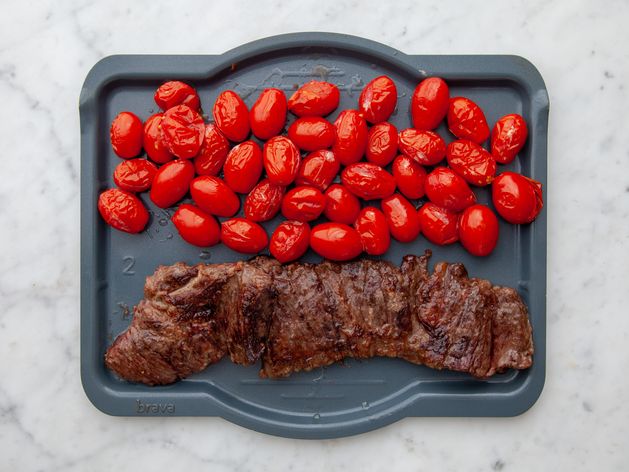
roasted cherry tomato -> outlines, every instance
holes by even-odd
[[[111,124],[110,131],[110,138],[113,150],[120,157],[127,159],[135,157],[139,155],[141,151],[143,142],[143,128],[142,121],[134,114],[130,112],[120,112],[114,119]]]
[[[164,113],[161,124],[162,138],[168,149],[173,155],[183,159],[188,159],[196,156],[200,149],[204,138],[205,130],[205,125],[202,118],[198,112],[185,105],[178,105],[169,109]]]
[[[199,176],[192,180],[190,184],[190,192],[193,200],[204,212],[221,217],[230,217],[236,214],[240,206],[240,200],[234,192],[224,181],[217,177],[213,176]]]
[[[329,187],[325,193],[326,199],[326,203],[324,211],[325,216],[330,220],[338,223],[353,224],[357,217],[361,208],[358,198],[354,195],[345,187],[339,184],[334,184]]]
[[[366,162],[361,162],[347,166],[341,174],[341,181],[350,192],[363,199],[370,200],[386,198],[394,193],[396,186],[393,176],[381,167],[375,164]]]
[[[413,159],[418,163],[422,165],[432,166],[437,164],[445,157],[446,149],[445,141],[436,133],[431,131],[423,131],[410,128],[404,130],[399,133],[399,150],[405,155]]]
[[[288,136],[298,148],[307,151],[313,151],[328,148],[332,146],[335,140],[335,128],[330,122],[323,118],[319,117],[304,117],[298,119],[292,123],[288,130]]]
[[[491,153],[496,161],[503,164],[507,164],[513,161],[524,145],[528,135],[528,129],[524,118],[518,114],[509,114],[499,119],[494,126],[491,135]]]
[[[366,155],[367,161],[383,167],[388,165],[396,156],[398,148],[398,133],[395,126],[387,122],[381,122],[372,127],[369,131],[367,140]]]
[[[421,231],[419,217],[415,208],[406,198],[399,194],[395,194],[381,201],[381,206],[387,221],[391,234],[396,240],[406,243],[415,240]]]
[[[438,206],[430,202],[426,202],[418,211],[419,218],[422,233],[426,239],[435,244],[440,245],[445,245],[453,243],[459,239],[458,232],[458,226],[459,214]]]
[[[139,198],[133,194],[125,191],[113,188],[107,190],[100,194],[98,202],[98,209],[105,222],[114,228],[129,233],[137,233],[143,230],[149,219],[149,213]]]
[[[311,153],[304,158],[299,168],[295,183],[298,185],[311,185],[318,188],[322,191],[326,190],[340,170],[340,164],[332,151],[326,150],[320,150]]]
[[[374,124],[386,121],[391,115],[395,109],[397,101],[397,89],[394,82],[388,77],[383,75],[372,80],[363,88],[359,98],[359,109],[367,121]]]
[[[244,207],[244,211],[246,218],[252,221],[261,222],[270,220],[278,213],[282,204],[282,199],[284,195],[284,187],[271,183],[268,179],[264,179],[257,185],[252,190],[246,197]]]
[[[478,256],[487,256],[493,251],[498,241],[499,231],[498,220],[494,213],[486,206],[478,204],[466,208],[462,214],[459,221],[459,238],[464,248],[473,255]]]
[[[450,169],[443,167],[437,167],[427,176],[425,184],[425,189],[428,199],[439,206],[455,212],[461,211],[476,202],[476,197],[464,179]]]
[[[174,157],[167,147],[163,140],[161,126],[163,115],[161,112],[153,115],[145,122],[143,130],[143,146],[149,158],[155,162],[161,164],[168,162],[174,158]]]
[[[229,142],[222,134],[215,125],[210,123],[206,125],[204,141],[197,155],[194,160],[195,169],[198,175],[218,175],[224,165],[229,149]]]
[[[447,120],[449,129],[457,138],[464,139],[468,139],[481,145],[488,138],[490,133],[485,115],[480,107],[475,103],[469,99],[464,97],[455,97],[450,100],[447,116]]]
[[[367,254],[374,255],[382,255],[387,251],[390,245],[390,234],[387,221],[383,212],[374,207],[365,207],[360,212],[354,224],[355,229],[358,231],[361,241],[363,249]]]
[[[281,133],[285,125],[287,112],[287,101],[284,92],[275,88],[267,88],[261,92],[257,100],[251,108],[249,117],[252,133],[261,140],[266,140]]]
[[[217,98],[213,107],[213,115],[216,125],[226,138],[234,142],[240,142],[245,140],[249,134],[250,130],[249,113],[246,105],[240,96],[235,92],[231,90],[225,90]]]
[[[357,231],[352,227],[342,223],[335,223],[329,222],[320,224],[314,227],[310,234],[310,246],[319,255],[327,259],[337,261],[344,261],[352,259],[358,256],[362,251],[362,245],[360,237]]]
[[[470,140],[462,139],[453,142],[448,145],[446,151],[448,166],[455,172],[464,178],[468,183],[478,186],[485,186],[492,182],[496,173],[496,163],[491,154],[479,145]]]
[[[235,251],[248,254],[255,254],[263,250],[268,244],[268,237],[263,227],[256,223],[243,218],[232,218],[221,223],[221,240],[226,246]]]
[[[167,110],[177,105],[183,104],[188,106],[194,110],[198,110],[200,107],[200,102],[199,97],[195,89],[189,85],[180,81],[170,81],[161,85],[157,90],[154,96],[154,100],[159,107],[164,110]]]
[[[263,165],[262,152],[257,144],[252,141],[246,141],[232,148],[227,157],[223,168],[225,181],[232,190],[239,193],[248,193],[257,183],[262,173]]]
[[[282,213],[286,219],[306,222],[316,220],[322,213],[326,204],[326,197],[318,188],[304,186],[297,187],[289,191],[285,196],[282,202]]]
[[[412,159],[404,155],[400,155],[393,161],[392,170],[396,185],[401,194],[410,199],[419,199],[425,195],[425,182],[427,174],[424,168]]]
[[[449,105],[449,87],[443,79],[436,77],[432,77],[423,80],[416,87],[411,100],[411,111],[413,127],[420,130],[432,130],[436,128],[445,117],[447,113]]]
[[[309,246],[310,228],[308,224],[300,221],[283,221],[276,228],[271,237],[269,247],[270,252],[279,262],[284,263],[292,261],[297,259],[304,255]]]
[[[172,206],[184,197],[188,191],[191,182],[194,177],[194,167],[190,161],[178,159],[167,163],[158,169],[153,180],[150,193],[150,198],[154,204],[161,208],[166,208]]]
[[[121,189],[131,192],[142,192],[148,190],[151,186],[154,177],[157,171],[157,167],[148,160],[140,159],[132,159],[134,160],[123,161],[118,164],[115,169],[113,174],[115,184]]]
[[[284,136],[276,136],[265,143],[263,150],[263,161],[265,170],[270,181],[278,185],[287,186],[293,182],[297,174],[301,159],[299,151],[293,142],[288,138]]]
[[[188,204],[181,204],[171,218],[171,220],[184,240],[191,244],[202,247],[208,247],[216,245],[220,240],[220,227],[215,218],[194,205]]]
[[[507,221],[514,224],[524,224],[532,222],[537,216],[543,207],[542,187],[540,183],[534,180],[513,172],[504,172],[495,179],[492,185],[492,200],[497,212]]]
[[[336,139],[333,148],[334,154],[341,164],[348,165],[360,161],[366,150],[368,130],[365,120],[357,110],[344,110],[338,116],[334,124],[336,132]]]
[[[296,91],[291,97],[288,102],[288,107],[291,112],[298,116],[324,116],[332,112],[338,106],[340,99],[340,93],[337,86],[328,82],[316,81],[310,81],[305,84]]]

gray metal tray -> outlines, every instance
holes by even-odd
[[[428,247],[434,252],[433,263],[441,260],[463,262],[471,275],[517,288],[529,307],[535,342],[534,367],[524,371],[511,371],[483,382],[459,373],[433,370],[394,359],[351,361],[281,380],[259,380],[258,366],[244,367],[223,361],[190,378],[169,386],[151,387],[121,381],[105,368],[102,358],[107,347],[130,323],[132,307],[142,298],[144,280],[160,264],[234,261],[244,257],[220,245],[204,252],[181,241],[169,220],[170,212],[155,208],[145,194],[141,196],[153,215],[145,233],[131,236],[108,228],[97,213],[97,194],[112,184],[112,170],[119,160],[112,152],[108,136],[109,123],[118,112],[129,109],[144,119],[156,111],[152,93],[164,80],[181,79],[197,87],[206,114],[220,91],[235,88],[250,106],[263,87],[280,87],[288,93],[307,80],[318,77],[338,84],[342,91],[340,108],[329,117],[333,120],[341,109],[355,108],[361,86],[379,74],[392,76],[399,90],[398,112],[390,120],[400,129],[410,126],[409,100],[416,83],[429,74],[446,78],[453,95],[466,95],[481,105],[491,126],[502,114],[521,112],[530,126],[530,138],[517,160],[499,170],[516,169],[546,185],[548,97],[541,75],[529,61],[517,56],[447,56],[407,55],[383,45],[357,37],[324,33],[301,33],[272,37],[250,43],[221,55],[177,56],[110,56],[98,62],[88,74],[80,96],[81,149],[81,377],[86,394],[97,408],[108,414],[129,416],[164,415],[219,416],[248,428],[275,435],[297,438],[326,438],[348,436],[380,427],[407,416],[514,416],[528,410],[540,395],[545,379],[546,264],[546,208],[530,226],[514,226],[501,222],[499,246],[489,258],[474,258],[457,245],[437,248],[421,237],[412,244],[394,243],[385,258],[399,265],[404,254],[420,254]],[[481,202],[491,202],[488,188],[477,191]],[[442,123],[439,132],[449,142],[453,138]],[[303,260],[318,261],[319,257],[309,252]],[[265,225],[269,231],[278,223],[277,219]]]

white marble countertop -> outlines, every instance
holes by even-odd
[[[629,365],[629,93],[629,2],[607,2],[604,7],[588,1],[484,2],[421,2],[398,0],[392,9],[389,2],[355,1],[191,2],[184,8],[158,2],[4,1],[0,21],[0,137],[2,148],[0,179],[0,304],[0,470],[54,470],[87,471],[109,470],[316,471],[602,470],[626,470],[629,466],[629,378],[624,372]],[[99,58],[116,53],[220,53],[247,41],[275,34],[311,30],[343,32],[374,39],[409,53],[506,53],[524,55],[537,66],[546,80],[551,102],[549,150],[548,345],[546,386],[536,406],[520,417],[503,419],[412,418],[358,437],[324,441],[296,441],[262,435],[214,418],[114,418],[96,411],[83,393],[79,376],[79,148],[78,95],[86,73]]]

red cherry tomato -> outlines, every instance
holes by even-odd
[[[340,170],[340,164],[332,151],[326,150],[320,150],[311,153],[303,160],[299,168],[295,183],[298,185],[310,185],[318,188],[322,191],[326,190]]]
[[[418,163],[422,165],[432,166],[437,164],[445,157],[446,149],[445,141],[436,133],[431,131],[422,131],[410,128],[400,132],[399,137],[399,150],[405,155],[413,159]]]
[[[333,223],[329,222],[317,225],[312,230],[310,236],[310,246],[316,253],[325,258],[336,261],[344,261],[352,259],[358,256],[362,251],[362,245],[360,237],[357,231],[352,227],[342,223]]]
[[[440,245],[447,245],[455,242],[459,240],[458,231],[458,226],[459,214],[438,206],[431,202],[427,202],[420,208],[418,212],[422,233],[426,239],[435,244]]]
[[[332,112],[338,106],[340,99],[340,93],[337,86],[328,82],[316,81],[310,81],[305,84],[296,91],[291,97],[288,102],[288,107],[291,112],[298,116],[324,116]]]
[[[134,114],[130,112],[122,112],[114,118],[111,124],[110,131],[110,139],[114,152],[120,157],[127,159],[138,156],[141,152],[143,140],[143,126],[141,120]]]
[[[483,205],[478,204],[466,208],[462,214],[459,221],[459,236],[461,243],[465,249],[473,255],[478,256],[487,256],[493,251],[498,241],[499,231],[498,220],[494,213],[487,207]]]
[[[154,177],[150,193],[150,198],[154,204],[161,208],[166,208],[172,206],[184,197],[188,191],[191,182],[194,177],[194,168],[190,161],[186,160],[175,160],[166,164],[159,168]]]
[[[166,110],[181,104],[189,106],[192,110],[198,110],[200,107],[200,102],[199,97],[195,89],[189,85],[180,81],[170,81],[161,85],[157,90],[154,96],[154,99],[156,103],[161,109]]]
[[[448,166],[455,172],[464,178],[468,183],[478,186],[485,186],[492,182],[495,176],[496,170],[496,163],[491,154],[479,145],[471,141],[462,139],[453,142],[448,145],[446,151]]]
[[[449,105],[449,87],[443,79],[436,77],[432,77],[423,80],[417,86],[414,91],[411,102],[411,111],[413,127],[419,130],[432,130],[436,128],[445,117],[447,113]]]
[[[296,260],[306,253],[309,246],[310,228],[308,224],[300,221],[284,221],[278,225],[271,237],[269,247],[270,252],[279,262],[284,263]]]
[[[194,164],[197,174],[202,175],[218,175],[224,165],[229,149],[229,142],[222,134],[215,125],[210,123],[206,126],[204,140],[199,152],[194,160]]]
[[[288,136],[298,148],[307,151],[312,151],[329,148],[333,145],[336,136],[334,126],[328,121],[320,117],[304,117],[298,119],[292,123],[288,130]]]
[[[262,173],[263,165],[262,152],[257,144],[252,141],[246,141],[232,148],[227,157],[223,168],[225,181],[232,190],[239,193],[248,193],[257,183]]]
[[[263,227],[256,223],[243,218],[232,218],[221,223],[221,241],[229,248],[240,253],[253,254],[260,253],[268,244],[268,237]]]
[[[137,233],[143,230],[149,219],[149,214],[140,199],[131,193],[113,188],[115,189],[109,189],[100,194],[98,202],[98,209],[102,217],[107,224],[118,230],[130,233]]]
[[[230,187],[225,182],[219,178],[214,176],[199,176],[190,182],[190,189],[191,197],[198,207],[205,212],[214,215],[222,217],[230,217],[236,214],[240,206],[240,200]]]
[[[349,165],[345,168],[341,174],[341,181],[350,192],[363,199],[370,200],[385,198],[393,194],[396,187],[394,177],[381,167],[372,163],[362,162]]]
[[[395,126],[387,122],[381,122],[372,127],[369,131],[367,140],[366,155],[367,161],[383,167],[388,165],[396,156],[398,148],[398,133]]]
[[[540,183],[534,180],[513,172],[504,172],[495,179],[492,185],[492,198],[494,206],[499,215],[509,222],[515,224],[524,224],[532,222],[537,216],[543,207],[542,187]]]
[[[439,206],[455,212],[461,211],[476,202],[476,197],[464,179],[450,169],[443,167],[438,167],[427,176],[425,184],[425,189],[428,199]]]
[[[412,159],[406,156],[401,155],[395,158],[392,166],[392,170],[396,185],[401,194],[410,199],[419,199],[425,195],[425,182],[427,174],[424,168]]]
[[[334,184],[329,187],[325,193],[326,199],[326,203],[324,211],[325,216],[330,220],[334,222],[349,224],[353,224],[359,214],[361,207],[358,198],[354,195],[345,187],[339,184]]]
[[[202,247],[208,247],[216,245],[220,240],[220,227],[215,218],[193,205],[189,204],[181,204],[171,218],[171,220],[184,240],[191,244]]]
[[[235,92],[231,90],[225,90],[217,98],[213,107],[213,115],[216,125],[226,138],[234,142],[240,142],[246,139],[250,132],[249,113],[246,105],[240,96]]]
[[[265,140],[280,134],[284,127],[286,121],[287,109],[287,102],[286,97],[283,91],[273,88],[268,88],[263,90],[250,110],[250,119],[251,129],[254,135],[260,139]]]
[[[447,116],[447,120],[449,129],[457,138],[464,139],[468,139],[481,145],[488,138],[490,133],[485,116],[481,108],[475,103],[469,99],[464,97],[455,97],[450,100]]]
[[[297,174],[301,159],[299,151],[293,142],[288,138],[284,136],[276,136],[265,143],[263,150],[263,161],[265,170],[270,181],[278,185],[287,186],[293,182]]]
[[[115,184],[123,190],[131,192],[142,192],[148,190],[151,186],[154,177],[157,171],[157,167],[148,160],[140,159],[125,161],[120,162],[116,167],[113,175]]]
[[[145,123],[143,130],[143,146],[149,158],[155,162],[161,164],[168,162],[174,158],[163,141],[161,127],[163,115],[162,113],[152,115]]]
[[[185,105],[178,105],[169,109],[164,113],[161,124],[162,138],[168,149],[173,155],[183,159],[188,159],[194,157],[198,153],[204,139],[205,127],[202,117],[196,111]]]
[[[363,88],[359,98],[359,109],[368,122],[375,124],[386,121],[391,115],[395,109],[397,101],[397,90],[394,82],[388,77],[383,75],[372,80]]]
[[[415,240],[421,231],[419,217],[415,208],[406,198],[399,194],[395,194],[381,201],[381,205],[389,227],[392,236],[399,241],[405,243]]]
[[[387,221],[385,215],[378,209],[374,207],[364,207],[361,211],[354,224],[355,229],[358,231],[361,241],[363,249],[367,254],[374,255],[382,255],[387,251],[390,245],[390,235]]]
[[[246,218],[252,221],[261,222],[270,220],[278,213],[282,204],[282,199],[284,195],[284,187],[271,183],[268,179],[264,179],[247,195],[244,206],[244,211]]]
[[[333,152],[341,164],[348,165],[360,161],[366,150],[368,130],[365,120],[357,110],[344,110],[339,115],[334,124],[336,132],[336,140],[333,146]]]
[[[507,164],[513,161],[524,145],[528,135],[528,130],[526,122],[522,116],[518,114],[512,114],[501,117],[495,124],[491,133],[491,153],[496,161],[503,164]]]
[[[305,222],[312,221],[318,218],[324,210],[326,203],[326,197],[319,189],[312,187],[296,187],[288,192],[285,196],[282,202],[282,213],[286,219]]]

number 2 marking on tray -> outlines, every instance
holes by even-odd
[[[124,267],[123,265],[122,273],[126,275],[135,275],[135,270],[134,272],[133,268],[135,264],[135,258],[132,256],[127,256],[123,257],[123,259]]]

